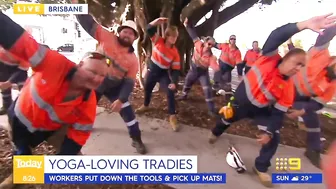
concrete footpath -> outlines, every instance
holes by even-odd
[[[166,121],[144,117],[138,117],[143,135],[143,141],[147,146],[149,151],[148,155],[198,155],[198,172],[227,173],[227,185],[171,185],[179,189],[215,189],[230,188],[241,189],[252,188],[250,189],[265,188],[258,182],[258,178],[252,173],[251,168],[253,165],[254,159],[258,154],[260,146],[252,139],[231,135],[224,134],[216,144],[212,145],[207,143],[208,130],[187,126],[183,126],[180,132],[175,133],[171,130],[169,125]],[[92,135],[83,151],[85,154],[104,155],[136,155],[135,149],[130,146],[130,139],[127,132],[126,127],[118,114],[113,114],[101,113],[97,118],[95,125],[96,130]],[[302,168],[301,173],[317,173],[321,171],[313,167],[303,155],[304,150],[296,148],[281,145],[277,153],[276,157],[297,157],[301,158]],[[244,162],[247,166],[248,172],[244,174],[239,174],[227,164],[225,158],[229,144],[234,144],[242,157]],[[309,189],[319,189],[326,188],[321,184],[300,184],[292,185],[284,184],[282,185],[276,185],[275,188],[298,189],[303,187]],[[270,172],[276,172],[273,166]],[[275,159],[272,164],[275,165]]]
[[[149,151],[148,155],[198,155],[198,172],[227,173],[227,184],[223,185],[171,185],[178,189],[220,189],[224,188],[245,189],[255,189],[264,188],[259,182],[257,177],[252,173],[251,169],[255,158],[258,154],[260,146],[252,139],[231,135],[224,134],[216,144],[212,145],[207,143],[208,130],[187,126],[183,126],[180,132],[175,133],[171,130],[169,125],[166,121],[144,117],[138,117],[143,135],[143,140]],[[95,124],[96,129],[83,149],[83,153],[89,155],[136,155],[135,150],[130,144],[131,141],[128,135],[127,128],[118,114],[108,114],[103,112],[97,116]],[[303,155],[304,150],[286,146],[280,146],[275,157],[296,157],[301,158],[302,170],[299,172],[306,173],[317,173],[321,171],[313,167]],[[233,144],[239,152],[247,166],[248,170],[246,174],[239,174],[227,164],[225,158],[229,144]],[[292,185],[284,184],[282,185],[276,185],[274,188],[298,189],[303,187],[309,189],[325,189],[324,185],[320,184],[303,184]],[[7,120],[6,116],[0,116],[0,125],[7,126]],[[269,172],[276,172],[274,166]],[[275,166],[275,160],[271,162]]]

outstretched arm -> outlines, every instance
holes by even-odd
[[[37,41],[30,36],[23,28],[12,20],[6,15],[0,12],[0,26],[6,26],[4,27],[0,27],[0,44],[4,49],[8,51],[16,57],[25,62],[29,62],[34,72],[43,71],[47,69],[56,70],[68,70],[74,66],[67,58],[62,55],[43,46],[36,42]]]
[[[269,36],[265,43],[265,44],[262,49],[264,57],[265,56],[269,56],[274,54],[277,50],[280,45],[286,41],[295,34],[305,29],[310,29],[316,32],[320,32],[321,29],[324,29],[335,25],[336,17],[330,15],[333,15],[331,14],[327,14],[320,16],[314,17],[305,21],[300,22],[296,23],[290,23],[282,26],[274,30]]]
[[[198,36],[192,23],[188,22],[188,19],[186,19],[184,23],[184,27],[185,26],[187,31],[189,35],[192,39],[194,43],[197,41],[201,40],[200,39]]]
[[[91,15],[87,14],[88,15],[76,15],[76,17],[79,23],[87,33],[99,42],[100,42],[104,39],[102,39],[103,32],[110,32],[107,30],[95,21]],[[72,0],[72,3],[78,3],[78,0]]]
[[[272,33],[270,34],[263,47],[262,50],[263,55],[266,56],[273,55],[277,50],[280,45],[285,42],[291,37],[295,34],[304,29],[301,26],[299,29],[299,23],[290,23],[285,25],[284,25],[272,31]]]
[[[97,38],[99,38],[96,35],[97,31],[96,31],[99,26],[99,24],[95,21],[91,15],[76,15],[76,17],[78,21],[85,31],[91,36],[96,39]]]
[[[148,24],[146,29],[148,34],[153,42],[156,43],[154,42],[158,41],[159,36],[160,37],[159,35],[155,35],[157,31],[157,26],[162,24],[168,21],[168,19],[164,17],[159,17],[161,18],[158,18],[154,20]]]
[[[321,34],[317,37],[316,42],[314,46],[315,47],[319,49],[325,49],[329,47],[329,42],[333,39],[336,34],[336,25],[333,26],[328,28],[324,30],[323,34],[321,36]]]

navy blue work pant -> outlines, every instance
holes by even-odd
[[[18,68],[15,66],[9,66],[4,64],[0,62],[0,82],[6,82],[11,77],[13,73],[15,73]],[[12,96],[11,92],[12,88],[9,88],[5,90],[1,90],[2,100],[3,104],[2,106],[6,109],[8,109],[12,103]],[[23,86],[26,79],[27,79],[27,74],[26,77],[22,78],[19,79],[23,81],[21,81],[18,83],[17,84],[19,88],[19,90],[21,90]]]
[[[319,107],[314,106],[314,102],[308,100],[306,101],[295,101],[293,105],[293,108],[298,109],[305,109],[305,113],[302,117],[304,123],[307,128],[307,136],[306,140],[307,146],[308,149],[317,151],[321,151],[322,147],[321,146],[321,140],[320,142],[321,133],[320,120],[319,122],[318,114],[316,112],[321,108]]]
[[[238,76],[242,76],[243,75],[243,71],[245,76],[247,73],[251,68],[252,67],[247,66],[246,63],[239,63],[241,64],[237,64],[237,70]]]
[[[246,66],[245,67],[244,71],[245,75],[246,75],[251,68],[252,67]]]
[[[213,95],[212,93],[210,80],[209,76],[208,69],[203,69],[205,68],[198,67],[193,63],[192,63],[185,79],[185,84],[182,91],[182,95],[186,97],[191,89],[192,86],[198,79],[201,85],[205,96],[205,100],[208,106],[209,110],[209,111],[214,112],[215,106],[214,107]]]
[[[243,63],[239,63],[238,65],[237,63],[237,70],[238,76],[242,76],[243,75],[243,71],[246,66],[245,65],[247,64]],[[246,72],[245,73],[246,75]]]
[[[238,87],[235,93],[235,99],[233,103],[234,111],[234,115],[232,119],[227,120],[221,117],[217,117],[216,126],[212,129],[212,133],[216,136],[220,136],[226,129],[230,127],[231,124],[242,119],[247,118],[252,118],[257,125],[259,130],[266,130],[268,124],[269,125],[272,120],[270,120],[271,112],[269,108],[259,108],[249,103],[246,95],[245,86],[244,82],[241,82]],[[265,145],[263,145],[258,156],[255,161],[255,166],[258,171],[262,172],[266,172],[271,165],[271,159],[275,154],[277,150],[278,146],[280,142],[280,135],[279,131],[276,131],[269,143]]]
[[[168,70],[166,70],[159,68],[153,63],[150,64],[152,64],[148,70],[145,82],[144,91],[145,89],[144,102],[144,106],[149,106],[152,94],[152,92],[157,82],[161,83],[160,84],[160,88],[164,90],[167,94],[168,108],[168,112],[171,116],[172,115],[176,114],[175,103],[175,94],[174,94],[176,90],[172,90],[168,88],[169,84],[172,82],[169,76],[169,74]]]
[[[141,132],[139,128],[139,124],[137,120],[136,121],[135,113],[129,101],[128,101],[124,103],[123,103],[122,107],[119,113],[126,125],[130,136],[131,138],[135,137],[139,137],[141,134]],[[103,82],[98,88],[95,92],[96,92],[97,102],[100,100],[103,95],[107,97],[111,103],[112,102],[113,102],[119,98],[119,93],[121,89],[123,82],[119,83],[116,85],[110,84],[114,82],[107,77],[106,77]]]
[[[219,70],[214,73],[214,84],[213,86],[215,90],[224,89],[226,89],[232,80],[232,73],[233,67],[223,62],[219,61]],[[230,89],[228,90],[231,90],[231,86],[229,86]]]
[[[43,131],[30,132],[24,124],[17,118],[15,114],[14,109],[16,103],[16,99],[11,105],[8,110],[8,120],[11,127],[11,134],[12,140],[15,146],[14,154],[17,155],[32,155],[31,147],[32,148],[33,148],[37,146],[50,137],[54,132],[54,131]]]

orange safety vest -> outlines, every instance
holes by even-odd
[[[326,75],[327,73],[326,68],[330,63],[330,55],[328,49],[319,50],[315,48],[309,51],[310,57],[309,61],[306,66],[301,69],[293,78],[296,89],[298,93],[302,96],[312,97],[313,99],[322,104],[326,104],[331,101],[333,97],[336,93],[336,81],[329,81]]]
[[[55,131],[66,125],[70,125],[67,136],[80,145],[84,145],[90,135],[96,115],[96,97],[94,91],[89,91],[73,100],[65,102],[63,100],[68,91],[71,78],[76,68],[76,64],[72,62],[62,55],[39,44],[25,32],[16,42],[10,50],[10,52],[23,59],[31,63],[32,68],[35,72],[33,76],[29,78],[18,99],[14,109],[16,116],[27,128],[30,132],[41,131]]]
[[[228,65],[234,68],[236,64],[240,63],[242,62],[241,53],[239,49],[238,48],[234,49],[232,49],[230,48],[228,43],[220,43],[222,44],[217,44],[217,47],[220,51],[221,49],[221,54],[219,60]]]
[[[28,70],[30,66],[28,62],[24,61],[12,54],[7,51],[4,51],[4,50],[0,52],[0,62],[1,62],[9,66],[15,66],[20,69],[26,71]]]
[[[175,46],[171,47],[167,47],[165,44],[165,40],[161,37],[156,34],[151,38],[151,39],[154,45],[153,47],[151,59],[153,63],[163,69],[167,69],[171,68],[175,70],[179,70],[181,69],[180,56],[176,47]]]
[[[293,81],[291,79],[285,80],[277,68],[279,61],[281,61],[281,56],[278,54],[271,56],[262,56],[258,59],[244,78],[244,80],[247,96],[251,103],[256,106],[260,108],[266,107],[270,105],[274,105],[274,107],[286,113],[289,107],[290,108],[294,102],[295,92]]]
[[[98,42],[103,48],[106,54],[111,60],[111,64],[109,67],[109,72],[108,77],[113,80],[118,80],[120,81],[126,77],[131,79],[136,80],[136,77],[139,70],[139,65],[138,60],[134,52],[133,47],[125,47],[120,44],[116,35],[98,24],[97,23],[94,32],[93,30],[95,38]]]
[[[195,48],[194,50],[194,54],[192,59],[196,65],[198,65],[204,68],[208,68],[211,65],[215,65],[216,63],[216,57],[213,55],[207,54],[209,53],[203,54],[204,43],[199,40],[196,40],[194,43]]]
[[[255,51],[252,49],[251,49],[247,51],[245,55],[244,60],[246,62],[246,66],[248,67],[252,67],[252,66],[259,57],[260,56],[260,52],[259,51]]]

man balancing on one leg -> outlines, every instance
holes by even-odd
[[[63,143],[60,150],[59,155],[76,155],[80,153],[82,147],[86,142],[90,135],[94,122],[96,114],[96,97],[94,91],[102,82],[107,74],[108,64],[104,55],[96,52],[90,53],[80,62],[78,66],[62,55],[39,44],[22,28],[3,13],[0,13],[0,25],[5,27],[0,27],[0,45],[9,52],[25,61],[29,62],[34,74],[27,82],[23,88],[19,97],[12,104],[8,111],[8,117],[12,132],[12,140],[15,146],[15,155],[32,155],[31,148],[35,147],[50,137],[57,131],[68,126],[66,137],[62,137]],[[2,188],[13,186],[12,174],[0,186]]]
[[[215,106],[212,93],[210,80],[208,70],[209,67],[215,67],[217,59],[212,53],[211,49],[215,44],[215,40],[210,36],[206,37],[203,43],[197,35],[195,31],[194,24],[189,22],[186,17],[184,24],[189,35],[193,40],[195,46],[194,50],[194,54],[192,58],[192,62],[190,66],[190,70],[189,70],[185,79],[185,84],[183,88],[182,93],[178,98],[178,100],[186,100],[188,94],[191,89],[192,85],[198,80],[199,80],[203,90],[208,108],[208,113],[211,117],[216,115]]]
[[[163,88],[167,94],[168,107],[169,119],[173,131],[178,131],[179,127],[177,120],[176,112],[175,107],[175,93],[181,66],[180,60],[180,56],[176,47],[175,46],[176,41],[178,37],[178,28],[175,26],[169,26],[165,31],[164,37],[160,37],[157,33],[156,27],[161,24],[168,22],[168,18],[161,17],[154,20],[148,24],[147,28],[147,32],[151,39],[153,44],[153,48],[152,53],[148,67],[148,70],[144,87],[145,91],[144,100],[144,104],[140,108],[135,111],[138,113],[142,113],[148,110],[150,102],[153,89],[158,81],[160,82],[161,88]]]
[[[132,45],[134,40],[138,38],[138,33],[136,29],[136,25],[133,21],[129,20],[117,29],[118,35],[105,29],[97,23],[94,20],[91,15],[78,15],[77,18],[82,27],[94,38],[96,39],[103,48],[107,55],[112,61],[108,71],[108,75],[101,86],[96,90],[97,100],[98,102],[104,94],[112,103],[111,108],[113,112],[119,112],[121,116],[128,128],[129,134],[132,139],[132,146],[136,148],[137,152],[141,154],[146,154],[146,149],[141,138],[141,132],[139,128],[139,124],[135,116],[134,110],[128,100],[131,93],[132,93],[139,68],[138,60],[134,52]],[[77,0],[73,0],[73,3],[77,3]]]

